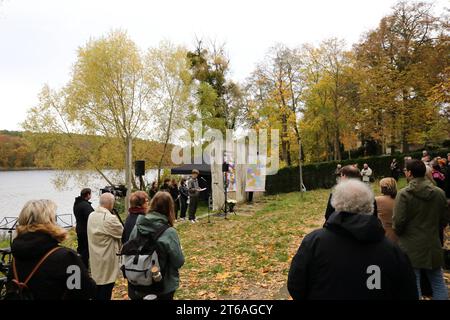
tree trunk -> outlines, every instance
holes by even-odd
[[[402,136],[401,140],[402,146],[402,153],[408,153],[409,151],[409,144],[407,140],[407,134],[405,129],[403,127],[402,129]]]
[[[334,147],[335,159],[333,160],[340,161],[342,157],[341,158],[340,145],[340,139],[339,128],[336,128],[334,143]]]
[[[302,149],[301,138],[299,130],[296,124],[295,127],[295,131],[299,148],[298,155],[299,174],[300,194],[302,198],[303,196],[303,176],[302,159],[303,161],[302,153]]]
[[[300,192],[301,198],[303,195],[303,179],[302,156],[302,147],[300,135],[297,128],[296,127],[297,140],[299,148],[298,158],[299,166],[299,176]]]
[[[403,97],[402,101],[403,105],[402,104],[401,121],[401,140],[402,152],[405,153],[409,152],[409,144],[407,140],[407,134],[408,136],[407,130],[408,126],[407,122],[408,98],[408,91],[405,89],[403,89],[402,92]]]
[[[160,159],[158,166],[158,185],[160,182],[160,173],[162,168],[162,164],[165,156],[166,154],[168,144],[170,139],[171,133],[171,128],[173,119],[173,115],[175,107],[175,105],[173,101],[172,100],[171,106],[166,134],[164,144],[163,152]]]
[[[291,152],[291,145],[289,139],[287,142],[287,165],[290,166],[292,165]]]
[[[286,162],[287,165],[288,163],[288,137],[287,130],[288,132],[287,124],[287,120],[285,115],[283,115],[282,118],[282,130],[281,134],[282,142],[282,160]]]
[[[159,165],[158,169],[157,180],[157,185],[159,189],[160,182],[161,172],[161,168]]]
[[[126,144],[125,165],[125,180],[127,191],[126,197],[125,200],[125,212],[128,212],[129,208],[129,203],[130,195],[132,191],[132,159],[132,137],[128,136],[127,138],[126,136]]]

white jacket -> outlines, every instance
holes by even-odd
[[[102,207],[99,207],[89,215],[87,226],[88,241],[89,247],[89,256],[91,275],[97,285],[103,285],[113,283],[116,281],[119,271],[119,258],[116,254],[120,251],[121,239],[123,231],[123,227],[118,218],[108,210]]]
[[[370,180],[371,175],[372,177],[372,169],[368,168],[367,169],[363,169],[361,170],[362,180],[365,182],[369,182]]]

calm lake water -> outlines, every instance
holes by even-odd
[[[100,189],[107,185],[106,181],[94,172],[85,172],[75,171],[68,173],[71,177],[64,188],[57,188],[53,182],[62,173],[58,171],[40,170],[34,171],[12,171],[0,172],[0,220],[4,217],[17,217],[23,206],[28,200],[37,199],[49,199],[54,201],[58,205],[57,214],[72,214],[72,210],[74,199],[79,195],[80,191],[83,187],[88,187],[92,189],[92,200],[94,209],[98,204]],[[158,171],[153,169],[146,172],[145,180],[150,182],[156,179]],[[113,176],[113,182],[117,183],[123,175],[119,172],[110,171],[106,173],[108,177]],[[82,178],[79,178],[81,172]]]

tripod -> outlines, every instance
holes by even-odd
[[[208,188],[208,202],[207,207],[208,219],[208,223],[211,223],[210,218],[210,206],[212,201],[211,196],[211,194]]]
[[[220,207],[218,215],[217,213],[216,215],[221,217],[222,216],[226,219],[228,219],[228,213],[231,212],[229,213],[233,212],[236,216],[236,212],[230,207],[229,208],[228,197],[228,181],[227,172],[223,171],[224,186],[223,190],[224,194],[224,204]],[[217,184],[219,183],[214,183]]]
[[[224,215],[225,217],[223,218],[227,219],[227,204],[228,198],[227,200],[228,192],[228,181],[227,172],[224,171],[223,173],[224,177]]]

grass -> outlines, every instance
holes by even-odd
[[[0,248],[6,248],[10,246],[10,241],[8,240],[3,240],[1,241],[0,242]]]
[[[246,298],[246,295],[261,298],[278,298],[279,289],[286,281],[291,258],[295,254],[302,237],[310,230],[321,226],[323,215],[329,194],[329,190],[316,190],[304,194],[301,200],[298,193],[292,193],[265,197],[253,207],[247,206],[241,207],[242,213],[238,208],[238,215],[231,215],[228,220],[215,218],[210,225],[204,220],[195,225],[184,224],[177,226],[186,258],[186,265],[180,270],[181,286],[176,295],[176,299],[201,299]]]

